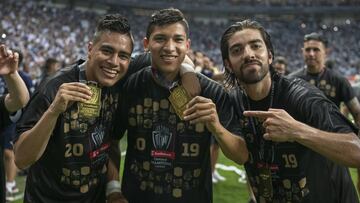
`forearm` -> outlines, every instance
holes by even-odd
[[[9,93],[6,97],[5,104],[7,109],[11,112],[13,112],[25,106],[29,100],[30,96],[26,86],[24,82],[20,76],[17,71],[8,75],[4,75],[4,77]]]
[[[237,136],[233,134],[226,129],[222,126],[221,126],[217,128],[212,132],[216,139],[223,152],[226,157],[241,165],[245,163],[248,159],[248,152],[246,144],[243,138]]]
[[[14,146],[15,160],[16,165],[20,168],[25,168],[29,166],[35,162],[41,157],[45,150],[54,129],[57,121],[58,115],[48,110],[47,110],[33,128],[21,134]]]
[[[121,158],[120,151],[118,146],[119,142],[118,140],[114,140],[111,142],[111,146],[109,154],[108,171],[107,175],[108,179],[108,181],[115,180],[119,181],[119,174]]]
[[[360,141],[354,133],[343,133],[345,134],[327,132],[316,129],[301,123],[301,130],[297,131],[294,141],[299,143],[326,157],[331,160],[345,166],[360,168]]]

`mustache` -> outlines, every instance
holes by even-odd
[[[261,61],[254,59],[245,59],[244,64],[240,67],[242,68],[250,64],[256,64],[260,66],[264,65],[261,63]]]

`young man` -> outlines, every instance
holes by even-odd
[[[14,112],[21,108],[25,106],[29,99],[29,93],[24,82],[21,78],[17,71],[18,70],[19,54],[7,49],[5,45],[0,45],[0,75],[3,76],[6,85],[8,89],[8,93],[0,97],[0,131],[3,131],[4,127],[10,124],[9,112]],[[5,203],[5,176],[3,158],[3,151],[1,148],[0,153],[0,202]],[[16,118],[13,118],[12,121],[16,121]]]
[[[288,74],[287,65],[287,61],[284,56],[279,56],[277,57],[276,57],[273,63],[273,67],[276,72],[281,75],[286,75]]]
[[[347,79],[338,73],[333,70],[326,67],[326,63],[328,51],[328,42],[326,38],[322,35],[318,33],[311,33],[304,36],[304,45],[302,51],[304,59],[306,66],[291,74],[289,77],[296,77],[301,78],[307,81],[318,88],[332,101],[340,108],[341,101],[343,102],[352,115],[357,126],[360,127],[360,106],[359,102],[351,85]],[[358,169],[358,182],[357,184],[358,190],[360,193],[360,169]]]
[[[195,117],[189,118],[183,112],[188,102],[189,107],[188,111],[193,113],[192,106],[201,107],[204,100],[208,101],[212,99],[216,104],[212,103],[211,114],[217,109],[221,112],[220,117],[222,124],[231,130],[235,130],[236,121],[232,119],[233,113],[229,103],[229,98],[222,87],[217,83],[200,74],[196,75],[200,83],[202,97],[198,96],[192,99],[183,88],[183,84],[179,80],[179,74],[182,62],[190,46],[190,41],[188,37],[188,24],[181,12],[176,9],[165,9],[156,12],[152,15],[144,42],[145,49],[151,52],[151,66],[140,71],[130,77],[124,87],[125,91],[121,105],[122,111],[118,113],[119,119],[116,123],[119,127],[116,134],[121,135],[127,129],[127,135],[128,145],[123,176],[122,190],[127,200],[132,203],[149,202],[163,203],[167,202],[182,203],[188,202],[207,203],[212,202],[212,191],[210,157],[210,143],[211,133],[216,134],[220,125],[224,133],[232,134],[223,128],[218,119],[211,122],[202,122],[196,123]],[[182,119],[192,120],[191,122]]]
[[[16,164],[20,168],[30,167],[26,184],[24,202],[106,202],[105,193],[105,186],[110,180],[117,179],[118,174],[112,172],[119,161],[109,155],[111,141],[118,139],[111,136],[112,118],[118,103],[118,91],[112,86],[120,80],[127,72],[133,47],[133,40],[127,19],[119,15],[106,15],[99,21],[92,41],[88,46],[88,57],[86,61],[82,61],[69,69],[65,69],[59,72],[36,92],[17,126],[18,137],[15,141],[14,151]],[[107,190],[107,202],[112,202],[114,196],[119,195],[111,183]]]
[[[274,53],[269,35],[260,24],[255,21],[247,20],[233,24],[225,31],[221,40],[221,46],[222,56],[227,73],[229,85],[235,86],[234,99],[238,114],[242,116],[243,110],[246,118],[240,120],[249,153],[249,160],[244,164],[251,185],[258,202],[358,202],[358,198],[348,170],[345,166],[360,167],[360,140],[357,136],[355,127],[339,112],[338,108],[317,89],[300,80],[291,81],[276,74],[271,74],[270,70]],[[219,143],[223,143],[223,148],[227,147],[232,154],[239,155],[238,150],[233,143],[238,141],[234,138],[226,140],[230,136],[218,137]],[[243,90],[239,90],[240,84]]]
[[[332,101],[339,107],[341,102],[344,102],[350,111],[354,119],[357,126],[360,126],[360,105],[358,100],[348,80],[344,77],[337,73],[333,70],[326,68],[326,64],[328,49],[328,42],[323,35],[316,33],[311,33],[304,36],[304,44],[302,50],[303,55],[306,66],[289,75],[289,77],[294,78],[301,78],[307,81],[318,88]]]

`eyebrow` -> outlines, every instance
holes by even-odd
[[[103,44],[101,47],[101,48],[105,48],[110,49],[113,51],[115,51],[114,47],[112,47],[112,46],[107,44]],[[119,51],[119,53],[124,54],[128,56],[131,56],[131,53],[124,51]]]
[[[259,39],[253,39],[255,40],[251,40],[247,43],[251,44],[258,43],[262,43],[263,41]],[[236,43],[229,47],[230,50],[236,47],[240,47],[244,46],[240,43]]]

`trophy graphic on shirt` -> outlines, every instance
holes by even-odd
[[[156,149],[163,150],[167,150],[171,141],[172,134],[169,130],[169,129],[163,126],[157,126],[156,130],[152,132],[153,143]]]

